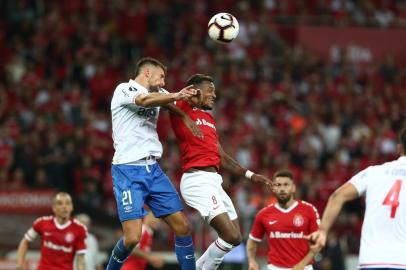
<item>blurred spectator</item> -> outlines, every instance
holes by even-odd
[[[99,246],[97,238],[90,232],[91,226],[91,220],[89,216],[86,214],[82,213],[76,215],[75,218],[84,225],[86,226],[87,230],[87,236],[85,240],[86,245],[85,262],[86,270],[101,270],[103,269],[99,252]],[[74,269],[76,270],[77,269],[77,265],[75,262],[74,264]]]

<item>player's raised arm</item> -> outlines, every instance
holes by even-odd
[[[171,103],[177,100],[182,100],[190,98],[195,95],[196,95],[197,91],[193,86],[187,86],[178,92],[174,93],[162,93],[154,92],[146,94],[141,94],[136,97],[134,101],[135,104],[139,106],[146,107],[154,107],[161,106],[166,104]]]
[[[257,174],[243,167],[236,161],[224,151],[222,147],[219,142],[218,146],[221,159],[221,166],[225,169],[237,175],[240,175],[245,177],[253,181],[254,182],[262,183],[268,186],[270,186],[272,181],[265,176],[260,174]]]

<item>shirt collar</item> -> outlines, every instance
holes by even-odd
[[[143,89],[147,92],[149,92],[148,89],[147,89],[143,86],[135,81],[136,80],[130,79],[128,83],[132,86],[137,87],[135,88]]]

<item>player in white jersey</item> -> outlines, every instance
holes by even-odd
[[[183,100],[196,95],[197,91],[193,86],[187,87],[176,93],[169,93],[163,90],[166,68],[161,62],[152,58],[143,58],[136,64],[135,79],[128,82],[119,84],[115,89],[111,103],[113,137],[115,152],[113,159],[112,170],[113,188],[117,204],[119,218],[122,225],[124,236],[117,243],[112,253],[107,266],[108,270],[120,269],[122,264],[139,241],[141,236],[142,219],[147,213],[143,206],[147,204],[155,216],[161,218],[171,227],[175,234],[175,251],[182,270],[195,270],[195,264],[193,243],[190,235],[191,231],[186,218],[182,212],[183,207],[178,194],[169,179],[162,171],[156,161],[162,156],[162,146],[158,138],[156,128],[160,105],[167,108],[180,116],[193,134],[197,135],[200,131],[192,120],[172,103],[177,100]]]
[[[406,127],[399,133],[400,144],[398,145],[401,157],[396,160],[375,166],[371,166],[355,175],[346,183],[335,191],[330,197],[323,215],[319,231],[312,234],[308,237],[313,246],[325,246],[328,232],[343,206],[344,203],[365,194],[366,198],[366,208],[361,237],[361,242],[359,258],[359,269],[374,269],[378,270],[389,269],[406,269]]]

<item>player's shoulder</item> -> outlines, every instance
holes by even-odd
[[[72,221],[72,226],[73,226],[79,230],[80,231],[87,233],[87,227],[85,225],[75,218],[73,218]]]
[[[306,201],[302,200],[297,200],[299,204],[301,207],[302,208],[309,209],[307,210],[313,211],[317,213],[318,213],[317,208],[312,204]]]
[[[43,216],[39,217],[38,218],[34,220],[34,224],[36,224],[44,222],[49,222],[53,220],[53,216],[51,215],[47,216]]]
[[[271,204],[267,205],[261,209],[258,213],[258,215],[265,215],[276,210],[275,206],[277,205],[274,203],[269,203]]]

